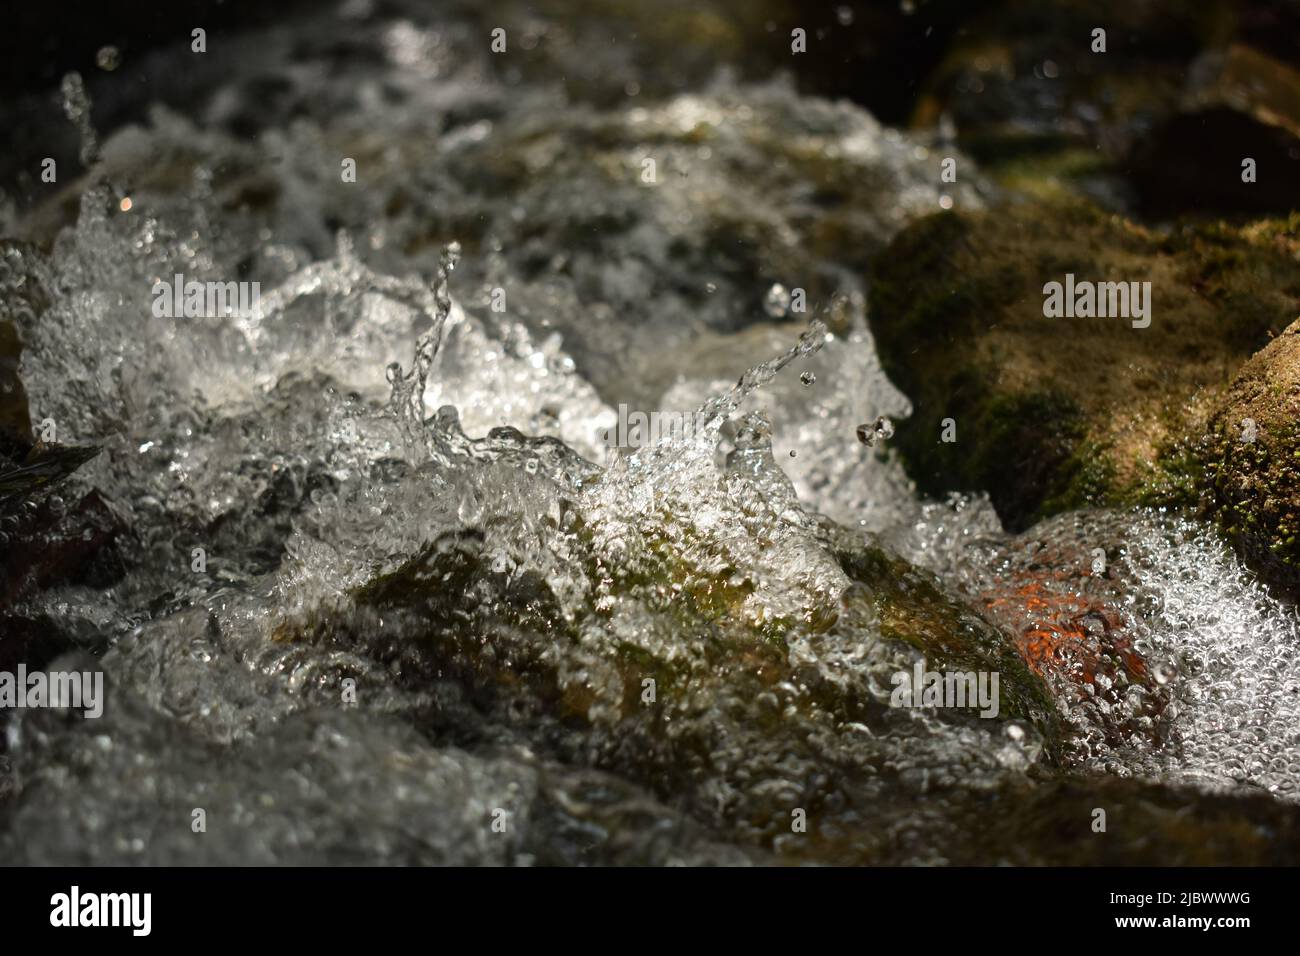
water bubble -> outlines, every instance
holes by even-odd
[[[837,8],[836,14],[839,24],[843,26],[849,26],[853,23],[854,17],[853,10],[847,6],[841,6]]]
[[[814,373],[810,371],[804,371],[800,376],[801,383],[805,386],[812,386],[816,381],[816,377]]]

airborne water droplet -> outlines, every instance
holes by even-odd
[[[804,386],[812,386],[816,381],[816,375],[810,371],[806,371],[800,374],[800,380]]]
[[[886,440],[892,437],[894,433],[894,426],[891,420],[884,416],[879,416],[872,425],[864,424],[859,425],[856,431],[860,442],[869,447],[875,445],[877,441]]]
[[[102,47],[97,51],[96,58],[96,63],[99,68],[107,72],[115,71],[120,64],[121,60],[120,51],[115,46],[107,45]]]
[[[764,308],[768,315],[774,318],[781,318],[785,316],[791,304],[791,296],[784,286],[778,283],[773,285],[768,291],[764,300]]]

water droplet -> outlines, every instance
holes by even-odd
[[[457,241],[453,241],[444,248],[442,255],[442,264],[446,272],[454,271],[459,263],[462,250],[460,243]]]
[[[872,425],[865,424],[859,425],[857,429],[857,436],[860,442],[869,447],[875,445],[877,441],[886,440],[892,437],[894,433],[894,426],[891,420],[881,415]]]
[[[783,285],[776,283],[769,289],[764,299],[764,308],[768,315],[774,318],[781,318],[785,316],[792,300],[790,294]]]
[[[816,375],[810,371],[804,371],[800,376],[800,380],[804,386],[812,386],[816,381]]]
[[[110,72],[117,69],[121,61],[121,55],[119,49],[111,45],[107,45],[100,48],[96,54],[96,63],[99,68],[105,71]]]

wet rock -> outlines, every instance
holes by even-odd
[[[1134,747],[1160,749],[1172,735],[1168,662],[1156,657],[1135,617],[1134,575],[1122,520],[1097,512],[1076,512],[1051,519],[1018,536],[1003,533],[986,505],[958,502],[956,508],[935,504],[925,510],[937,524],[920,523],[929,535],[947,534],[950,521],[969,539],[959,546],[918,545],[915,529],[902,536],[891,535],[894,545],[950,580],[969,605],[1007,634],[1028,668],[1046,682],[1068,728],[1065,761],[1073,766],[1111,748]]]
[[[9,520],[0,554],[0,568],[5,584],[0,606],[8,606],[29,592],[69,582],[108,586],[121,571],[121,560],[105,552],[125,531],[124,523],[98,494],[92,491],[69,502],[53,494],[36,505],[23,509]]]
[[[989,619],[1010,633],[1028,666],[1047,681],[1055,697],[1069,714],[1086,750],[1091,737],[1115,748],[1135,737],[1159,747],[1167,737],[1170,729],[1164,714],[1170,700],[1169,690],[1157,676],[1160,665],[1151,661],[1137,648],[1138,640],[1130,621],[1122,576],[1110,566],[1106,547],[1094,547],[1098,537],[1087,533],[1087,524],[1078,526],[1074,535],[1060,535],[1058,522],[1012,539],[1001,551],[997,574],[990,576],[973,600]]]
[[[24,453],[33,440],[27,397],[19,372],[22,344],[18,328],[48,307],[48,296],[32,266],[34,249],[26,243],[5,239],[0,241],[0,451],[12,458],[21,449]]]
[[[1137,866],[1155,859],[1171,866],[1288,865],[1300,848],[1300,810],[1261,792],[1197,789],[1122,778],[1065,775],[1007,782],[998,788],[963,792],[962,799],[948,804],[928,795],[904,815],[884,807],[868,830],[829,829],[813,834],[819,860],[836,865],[882,864],[1056,866]]]
[[[1158,777],[1170,783],[1229,788],[1241,783],[1291,800],[1298,790],[1291,729],[1300,715],[1300,625],[1292,610],[1264,589],[1214,527],[1194,516],[1157,509],[1089,509],[1051,517],[1023,535],[1006,535],[986,499],[956,499],[926,506],[922,520],[890,544],[952,584],[956,592],[1007,631],[1051,689],[1069,731],[1064,763],[1069,768]],[[1223,691],[1248,687],[1249,705]]]
[[[1163,234],[1078,202],[1011,206],[981,214],[940,213],[907,229],[873,266],[872,325],[885,369],[916,406],[892,440],[920,488],[933,495],[955,490],[987,490],[1008,528],[1022,530],[1042,516],[1092,503],[1119,502],[1194,504],[1199,470],[1194,453],[1214,396],[1237,366],[1294,318],[1300,287],[1296,216],[1235,228],[1219,224],[1182,227]],[[1149,327],[1135,317],[1045,317],[1046,283],[1065,283],[1068,273],[1080,282],[1150,282]]]
[[[957,846],[949,860],[956,865],[996,860],[1003,865],[1132,866],[1155,860],[1167,866],[1286,865],[1300,849],[1300,810],[1261,792],[1216,791],[1113,777],[1068,777],[1015,786],[971,801],[963,824],[976,834],[973,845]],[[1093,828],[1104,821],[1104,832]]]
[[[1206,510],[1251,566],[1280,591],[1293,597],[1300,596],[1300,463],[1300,322],[1295,322],[1243,366],[1217,406],[1205,444],[1206,467],[1205,478]]]
[[[21,457],[16,459],[0,454],[0,506],[10,506],[26,498],[38,496],[64,479],[80,466],[100,453],[96,446],[80,446],[46,445],[38,443],[27,450]]]
[[[27,501],[0,520],[0,670],[12,671],[20,662],[33,669],[45,665],[63,653],[77,649],[101,652],[109,640],[97,615],[84,615],[73,605],[47,610],[42,598],[63,588],[107,588],[120,581],[126,569],[119,544],[129,536],[123,519],[94,491],[66,500],[54,493],[37,502]]]
[[[8,436],[11,443],[14,439],[30,441],[31,433],[30,416],[21,380],[18,374],[18,361],[21,349],[16,330],[12,322],[0,321],[0,435]]]
[[[800,534],[756,513],[744,519],[767,545],[803,564],[782,583],[744,565],[745,543],[682,521],[669,501],[617,531],[581,511],[559,523],[570,532],[543,531],[525,565],[495,523],[442,538],[406,562],[276,631],[279,641],[345,651],[374,659],[412,691],[447,682],[463,688],[468,709],[448,708],[430,716],[439,733],[468,747],[510,733],[550,760],[612,772],[636,782],[739,845],[772,851],[791,861],[823,860],[821,842],[793,837],[790,814],[797,808],[818,819],[822,834],[856,831],[860,822],[901,812],[917,789],[997,778],[1059,754],[1062,728],[1047,690],[1004,635],[945,592],[935,579],[844,528],[823,521]],[[1000,673],[996,719],[982,719],[967,708],[928,708],[924,714],[891,705],[892,676],[922,662],[931,671]],[[764,605],[784,595],[793,601],[774,610]],[[567,572],[542,573],[558,558]]]
[[[947,591],[936,578],[872,543],[854,545],[842,529],[828,529],[838,545],[837,557],[848,576],[863,589],[852,589],[855,597],[869,596],[872,617],[879,621],[883,637],[907,642],[921,651],[933,670],[999,672],[1004,699],[1002,711],[1032,723],[1043,736],[1050,753],[1058,757],[1065,742],[1065,728],[1061,726],[1052,696],[1044,693],[1043,669],[987,620],[969,612],[958,597]]]

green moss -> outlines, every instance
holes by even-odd
[[[1111,499],[1116,483],[1116,468],[1110,456],[1110,449],[1094,442],[1087,441],[1078,443],[1069,457],[1057,470],[1055,478],[1058,485],[1065,485],[1060,491],[1050,494],[1040,506],[1035,519],[1066,511],[1097,505]]]
[[[1202,447],[1205,511],[1242,555],[1264,578],[1288,595],[1300,595],[1300,549],[1296,533],[1300,528],[1300,423],[1294,420],[1286,389],[1259,388],[1263,381],[1277,381],[1295,375],[1300,363],[1300,336],[1292,335],[1273,344],[1249,363],[1227,396]],[[1256,422],[1257,434],[1254,441],[1244,441],[1240,422],[1247,417]]]
[[[944,592],[930,576],[878,548],[862,547],[837,551],[837,558],[848,577],[866,587],[849,598],[867,602],[871,617],[879,622],[883,638],[904,642],[924,653],[929,669],[943,671],[979,671],[999,673],[1000,718],[1016,717],[1032,723],[1042,734],[1050,759],[1059,759],[1066,734],[1046,685],[1029,667],[1005,635]]]
[[[870,271],[871,319],[884,370],[914,403],[914,417],[901,423],[893,443],[922,492],[987,491],[1005,524],[1015,531],[1044,516],[1082,506],[1137,503],[1190,509],[1197,503],[1196,459],[1188,450],[1201,435],[1210,398],[1225,387],[1225,376],[1293,318],[1300,278],[1300,216],[1240,226],[1212,223],[1158,234],[1078,200],[1019,204],[979,213],[945,212],[915,223],[875,260]],[[1050,318],[1043,315],[1044,283],[1063,280],[1069,272],[1079,281],[1148,281],[1152,284],[1151,325],[1137,330],[1127,318]],[[940,442],[943,421],[950,418],[956,423],[957,442]]]

